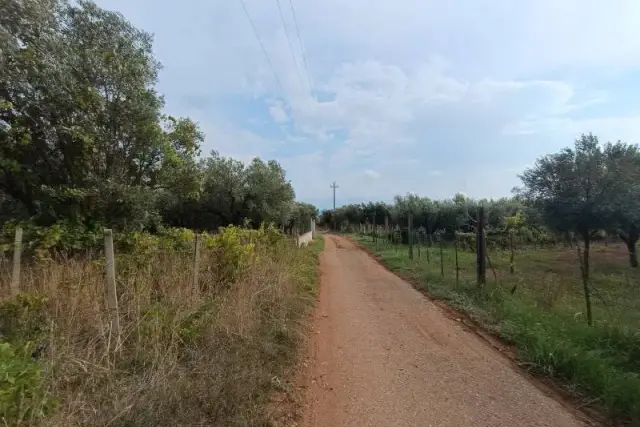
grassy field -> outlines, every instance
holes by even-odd
[[[510,253],[497,251],[489,252],[492,269],[487,265],[487,284],[481,293],[475,283],[475,253],[458,251],[458,281],[456,277],[455,251],[453,247],[444,247],[441,274],[440,247],[414,247],[414,260],[409,259],[407,246],[392,247],[379,241],[376,245],[370,236],[352,235],[354,239],[378,255],[384,264],[424,287],[432,296],[445,300],[452,306],[464,312],[498,334],[506,341],[516,346],[521,360],[525,361],[534,373],[559,379],[585,398],[584,402],[601,407],[612,419],[626,419],[640,424],[640,271],[628,267],[626,249],[618,245],[595,245],[592,249],[592,277],[594,326],[586,326],[579,262],[575,250],[570,248],[532,249],[515,253],[515,274],[510,274]]]
[[[297,350],[305,335],[303,317],[314,304],[317,280],[317,256],[324,244],[320,237],[306,248],[298,249],[287,239],[255,244],[245,265],[229,280],[221,281],[221,267],[233,251],[228,246],[224,253],[202,249],[200,290],[193,291],[193,254],[174,250],[117,256],[119,307],[123,341],[116,348],[108,329],[104,294],[103,259],[42,262],[25,268],[22,285],[25,292],[16,299],[6,299],[0,306],[0,365],[5,371],[0,379],[0,410],[2,425],[81,426],[165,426],[188,425],[253,426],[269,425],[272,395],[287,391],[287,379],[297,358]],[[8,276],[2,275],[0,285],[7,286]]]

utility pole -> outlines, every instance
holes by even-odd
[[[333,209],[335,213],[336,205],[336,189],[339,188],[339,187],[336,182],[337,181],[333,181],[332,185],[329,187],[333,189]]]
[[[332,185],[329,187],[333,189],[333,212],[332,216],[333,222],[333,231],[337,230],[336,217],[335,215],[336,211],[336,190],[338,187],[336,181],[333,181]]]

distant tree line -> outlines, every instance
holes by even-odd
[[[94,229],[106,225],[125,231],[153,230],[164,225],[211,229],[231,224],[257,226],[266,221],[287,228],[318,214],[314,206],[295,202],[295,192],[278,162],[254,159],[249,165],[213,152],[208,158],[199,158],[204,136],[195,122],[185,117],[172,117],[163,113],[164,99],[155,89],[160,64],[153,56],[151,35],[132,26],[121,14],[107,11],[86,0],[69,3],[63,0],[5,0],[0,7],[0,224],[19,219],[43,228],[57,224],[72,224]]]

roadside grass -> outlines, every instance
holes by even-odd
[[[526,363],[532,373],[559,379],[583,397],[586,404],[599,406],[612,419],[640,423],[640,272],[627,266],[625,249],[617,245],[597,245],[592,252],[592,275],[594,326],[586,325],[579,265],[574,251],[567,248],[535,249],[518,252],[515,258],[516,272],[510,275],[509,253],[495,251],[488,254],[495,273],[487,265],[487,283],[480,293],[475,282],[475,253],[458,251],[459,279],[456,284],[455,251],[451,246],[443,248],[444,278],[441,272],[440,247],[414,247],[414,260],[409,259],[407,245],[396,247],[379,242],[375,244],[370,236],[350,235],[378,256],[383,264],[418,283],[434,297],[444,300],[453,307],[465,313],[517,348],[519,359]]]
[[[288,239],[270,236],[255,244],[246,263],[231,280],[221,280],[221,265],[229,265],[225,254],[214,250],[202,250],[199,290],[193,288],[193,254],[176,250],[155,251],[141,256],[120,255],[116,259],[122,343],[117,348],[108,328],[109,314],[105,306],[103,269],[105,261],[98,259],[69,259],[36,264],[23,270],[23,295],[0,304],[0,364],[6,371],[0,379],[0,424],[11,426],[33,425],[46,426],[165,426],[188,425],[269,426],[269,395],[287,388],[286,378],[297,358],[299,345],[305,337],[303,317],[312,308],[317,288],[317,257],[322,247],[321,237],[306,248],[296,249]],[[0,285],[7,286],[8,277],[1,276]]]
[[[308,246],[309,251],[316,256],[319,256],[322,251],[323,251],[324,247],[324,237],[321,233],[317,233],[313,240],[311,242]]]

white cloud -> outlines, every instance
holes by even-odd
[[[571,141],[583,133],[592,133],[598,136],[602,142],[620,140],[631,143],[640,143],[640,111],[625,116],[602,117],[586,119],[574,119],[567,117],[560,117],[542,118],[525,120],[515,123],[513,127],[509,128],[509,132],[515,134],[528,134],[539,135],[558,134],[563,136],[567,145],[571,145]]]
[[[373,180],[376,180],[380,178],[381,177],[380,173],[370,169],[368,169],[363,172],[363,173],[365,176]]]
[[[289,118],[283,107],[282,103],[280,102],[276,102],[269,107],[269,112],[272,118],[277,122],[284,122],[288,120]]]
[[[138,26],[155,33],[155,51],[165,67],[159,79],[170,113],[195,116],[207,134],[207,146],[243,159],[255,154],[280,159],[302,198],[318,198],[331,193],[327,185],[335,179],[341,182],[340,195],[346,199],[373,198],[388,199],[411,188],[434,197],[450,197],[459,189],[474,197],[506,195],[517,180],[513,165],[532,163],[537,156],[570,144],[581,132],[594,132],[603,139],[637,141],[640,137],[640,108],[615,85],[615,79],[640,68],[640,2],[629,0],[606,2],[598,0],[477,0],[372,2],[363,0],[294,0],[309,72],[308,77],[289,7],[283,7],[295,56],[293,60],[275,3],[258,0],[244,0],[275,70],[271,69],[239,2],[195,1],[185,8],[166,1],[99,0],[99,4],[121,11]]]
[[[198,121],[201,128],[205,134],[208,142],[204,144],[202,155],[207,156],[210,150],[215,149],[221,156],[233,157],[248,164],[254,157],[269,158],[273,158],[277,147],[276,141],[270,139],[246,129],[241,128],[231,123],[226,122],[218,116],[195,110],[191,110],[187,113],[190,117]],[[211,141],[215,141],[212,145]]]

